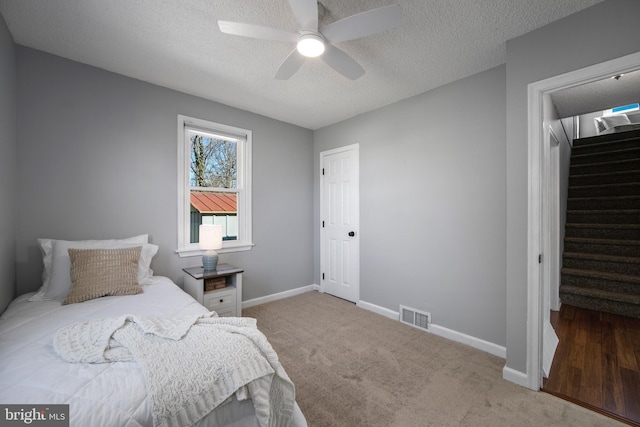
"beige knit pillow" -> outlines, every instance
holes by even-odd
[[[142,290],[137,281],[138,263],[142,246],[111,249],[68,249],[71,265],[71,279],[72,283],[68,294],[63,304],[77,303],[105,296],[140,294]]]

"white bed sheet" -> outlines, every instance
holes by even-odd
[[[55,332],[62,326],[77,321],[110,317],[127,314],[157,317],[164,317],[187,314],[206,313],[207,309],[198,303],[166,277],[156,276],[148,284],[143,286],[144,293],[136,295],[104,297],[80,303],[62,306],[59,301],[28,302],[28,298],[34,294],[25,294],[14,300],[0,318],[0,401],[4,404],[70,404],[70,426],[152,426],[152,416],[146,396],[144,381],[141,372],[133,361],[101,364],[70,364],[62,360],[54,351],[52,342]],[[198,423],[198,427],[239,427],[258,426],[252,403],[248,401],[239,402],[233,397]],[[303,427],[307,425],[304,417],[296,403],[292,427]]]

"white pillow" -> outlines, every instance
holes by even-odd
[[[44,300],[57,299],[62,299],[66,297],[72,284],[71,275],[71,262],[68,249],[117,249],[142,246],[139,244],[129,244],[117,243],[107,244],[101,243],[98,247],[94,244],[79,244],[72,242],[64,242],[56,241],[53,246],[53,251],[52,272],[48,287],[44,296]],[[138,283],[143,284],[147,281],[152,273],[150,270],[150,264],[153,257],[158,251],[158,246],[150,244],[143,244],[138,265]]]
[[[42,253],[44,267],[42,277],[43,284],[37,293],[28,300],[33,301],[39,301],[52,299],[49,294],[48,289],[52,278],[54,263],[54,245],[59,242],[63,246],[68,246],[59,260],[65,264],[57,270],[67,268],[67,273],[70,274],[70,260],[67,252],[68,248],[89,249],[114,248],[113,244],[119,244],[123,245],[132,244],[148,244],[148,234],[144,234],[123,239],[96,240],[70,241],[50,239],[37,239]],[[155,250],[150,258],[152,258],[157,252],[157,245]],[[149,268],[149,277],[153,274]]]
[[[595,119],[594,117],[594,122],[596,129],[597,134],[599,134],[606,130],[606,126],[605,125],[602,121],[602,117],[596,117]]]
[[[606,130],[618,125],[625,125],[631,123],[626,114],[617,114],[619,115],[605,116],[601,117],[601,121],[605,124]]]

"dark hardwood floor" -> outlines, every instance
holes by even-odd
[[[551,322],[559,338],[559,342],[549,377],[543,381],[543,391],[550,393],[635,426],[640,426],[640,319],[615,315],[566,305],[562,305],[560,311],[551,313]]]

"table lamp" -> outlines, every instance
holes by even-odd
[[[221,225],[203,224],[199,228],[199,248],[206,250],[202,257],[203,267],[205,271],[217,270],[218,255],[215,250],[222,248],[223,241],[222,240],[223,228]]]

